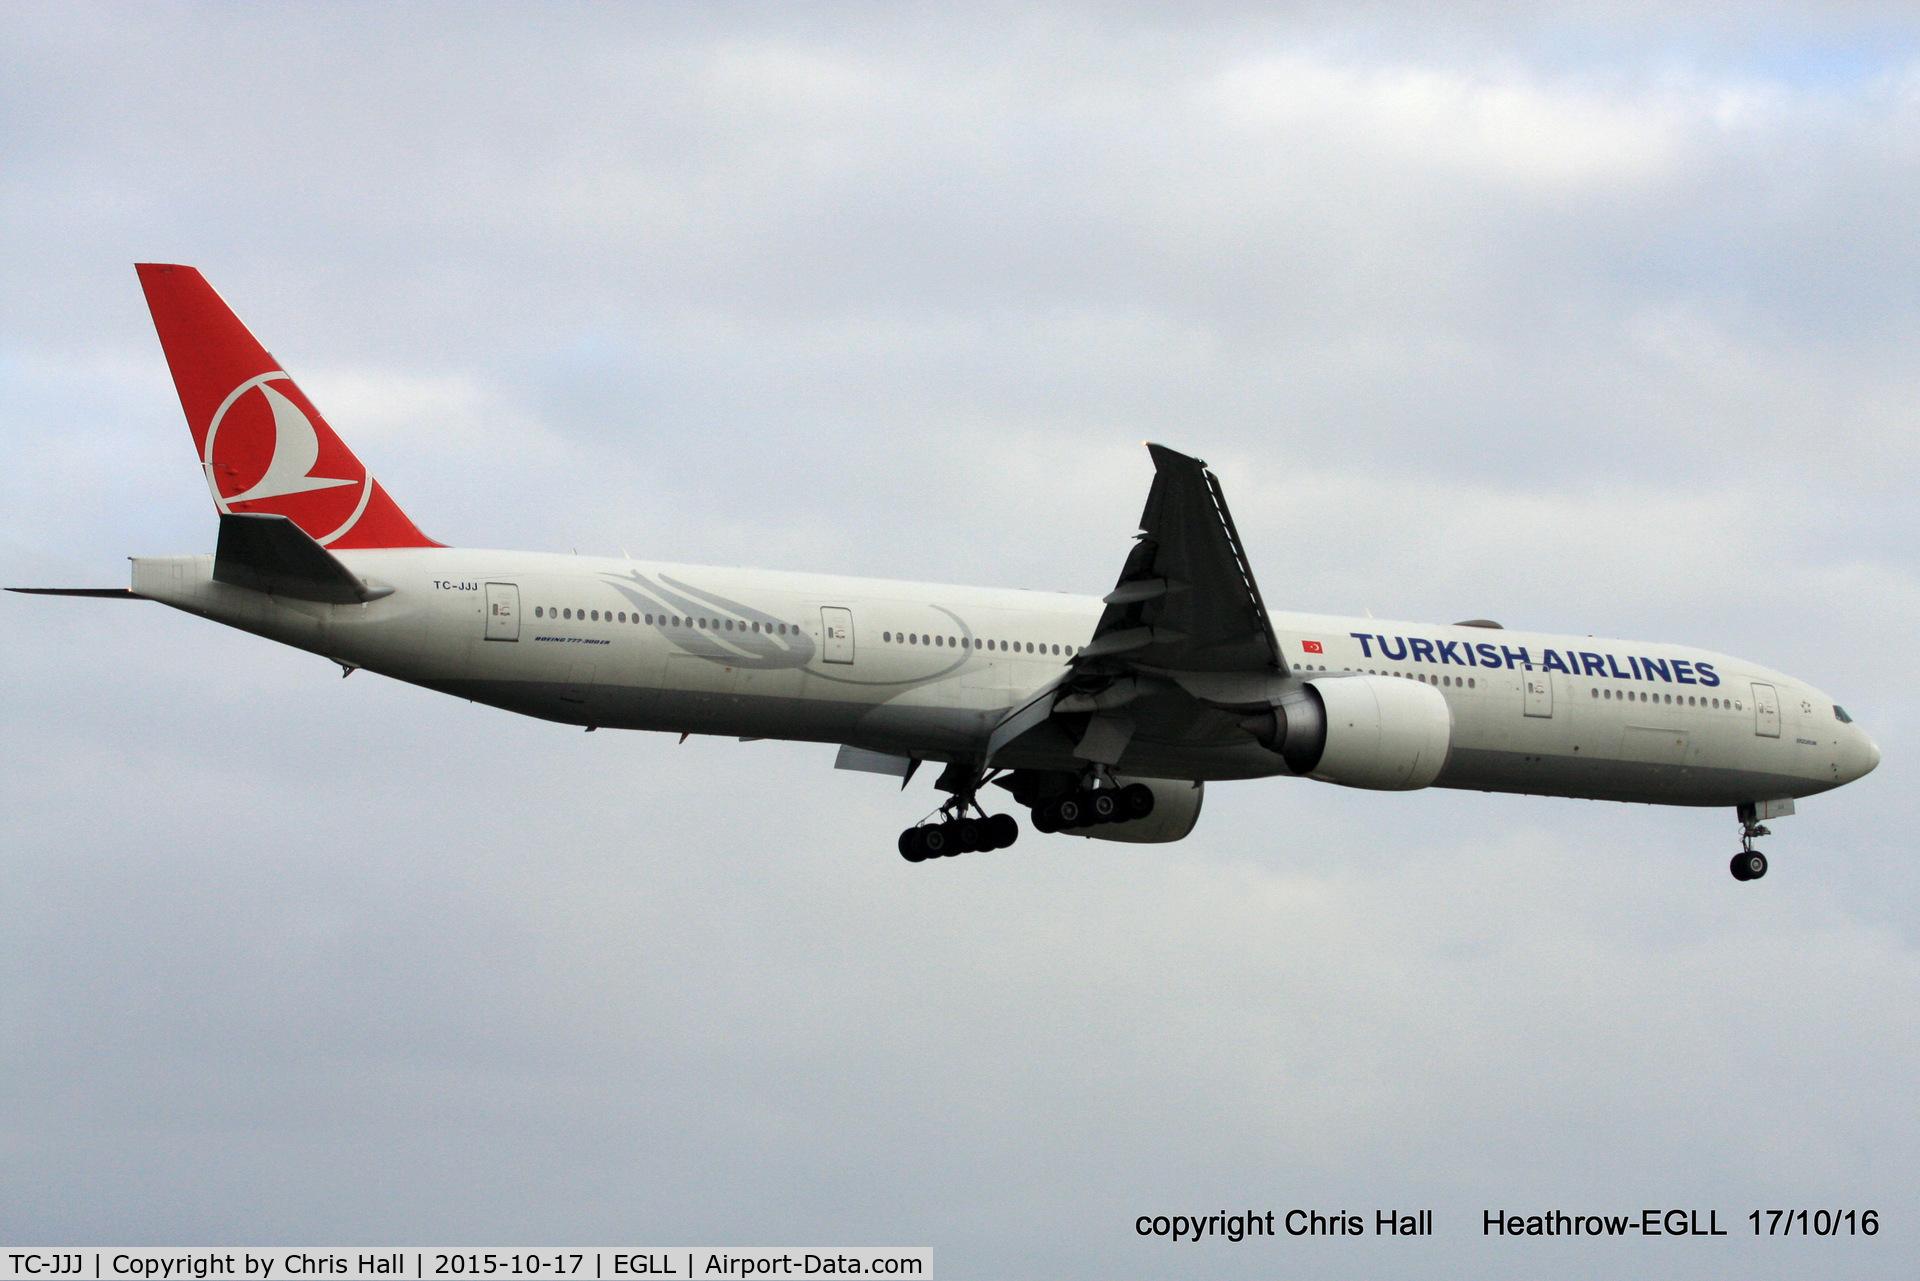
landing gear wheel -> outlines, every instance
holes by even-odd
[[[984,838],[985,834],[979,821],[971,818],[961,818],[952,821],[950,825],[954,835],[954,854],[976,852],[988,848]]]
[[[1143,783],[1133,783],[1122,788],[1118,793],[1122,816],[1127,820],[1135,820],[1147,817],[1153,812],[1156,800],[1153,788]]]
[[[1012,815],[1000,814],[987,819],[984,825],[989,833],[991,842],[989,849],[1004,849],[1012,846],[1019,838],[1019,825]]]
[[[917,863],[925,860],[928,856],[925,849],[923,834],[925,829],[916,826],[902,831],[898,841],[898,850],[902,857],[910,863]]]
[[[1765,876],[1768,869],[1768,862],[1764,854],[1756,850],[1743,850],[1733,858],[1729,869],[1736,880],[1744,882],[1759,879]]]
[[[1096,824],[1114,822],[1121,818],[1121,808],[1117,793],[1113,788],[1080,793],[1080,798],[1089,824]]]
[[[924,826],[917,830],[921,831],[920,845],[926,858],[939,858],[957,852],[953,847],[953,836],[946,824]]]
[[[1031,823],[1036,831],[1045,834],[1051,834],[1060,830],[1054,814],[1054,802],[1048,801],[1034,807],[1031,814]]]
[[[1080,794],[1075,794],[1058,798],[1050,803],[1050,814],[1059,831],[1084,826],[1088,821],[1087,813]]]

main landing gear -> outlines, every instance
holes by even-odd
[[[1036,830],[1045,833],[1073,831],[1105,823],[1130,821],[1144,818],[1152,814],[1156,799],[1151,788],[1139,782],[1122,787],[1081,787],[1073,791],[1044,800],[1033,807],[1033,824]]]
[[[903,858],[914,863],[958,854],[1007,848],[1018,840],[1020,826],[1010,814],[977,817],[956,817],[908,828],[899,836],[898,849]]]
[[[902,857],[913,863],[965,853],[1008,848],[1019,839],[1019,823],[1011,815],[987,815],[976,799],[989,774],[978,761],[951,761],[934,785],[951,797],[940,806],[941,820],[924,823],[901,832],[897,846]]]
[[[1735,880],[1743,882],[1759,879],[1767,874],[1768,860],[1763,853],[1753,848],[1752,842],[1757,837],[1772,835],[1770,830],[1758,822],[1754,806],[1742,804],[1737,811],[1742,828],[1742,849],[1731,860],[1730,871]]]
[[[903,858],[913,863],[964,853],[1005,848],[1017,841],[1020,827],[1010,815],[988,816],[977,802],[977,792],[991,778],[1012,792],[1015,802],[1030,808],[1034,830],[1044,833],[1079,832],[1100,824],[1136,821],[1152,815],[1156,805],[1155,791],[1143,782],[1119,786],[1103,770],[1082,772],[987,771],[977,762],[950,762],[934,786],[950,794],[937,820],[908,829],[899,836],[898,849]]]

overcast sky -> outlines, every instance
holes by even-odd
[[[5,6],[0,32],[0,582],[120,586],[127,555],[210,551],[215,524],[131,263],[201,267],[421,526],[441,541],[1100,593],[1114,581],[1151,477],[1145,438],[1199,454],[1218,470],[1271,606],[1691,642],[1796,673],[1845,702],[1886,753],[1878,773],[1776,824],[1765,882],[1732,882],[1733,814],[1441,792],[1375,796],[1285,779],[1217,786],[1184,844],[1140,847],[1026,835],[1013,850],[909,867],[892,844],[935,794],[832,768],[832,747],[567,731],[368,676],[149,604],[0,599],[0,1238],[10,1243],[932,1244],[942,1277],[1884,1274],[1913,1260],[1920,1217],[1920,894],[1913,647],[1920,628],[1920,25],[1902,5],[1662,5],[1185,5]],[[1880,1209],[1872,1242],[1486,1243],[1480,1211],[1667,1207]],[[1134,1236],[1139,1213],[1433,1207],[1433,1241],[1171,1245]]]

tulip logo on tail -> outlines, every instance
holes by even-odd
[[[365,467],[342,446],[334,445],[323,460],[321,439],[315,428],[311,406],[287,374],[276,370],[247,379],[229,393],[213,415],[205,440],[203,461],[216,505],[223,512],[263,512],[287,516],[325,546],[353,527],[365,510],[373,489]]]

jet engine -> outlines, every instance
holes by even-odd
[[[1447,702],[1437,689],[1423,682],[1387,676],[1324,676],[1308,683],[1308,689],[1317,698],[1324,723],[1324,745],[1318,757],[1305,772],[1316,779],[1354,787],[1378,790],[1414,790],[1429,786],[1444,768],[1450,747],[1452,716]]]

